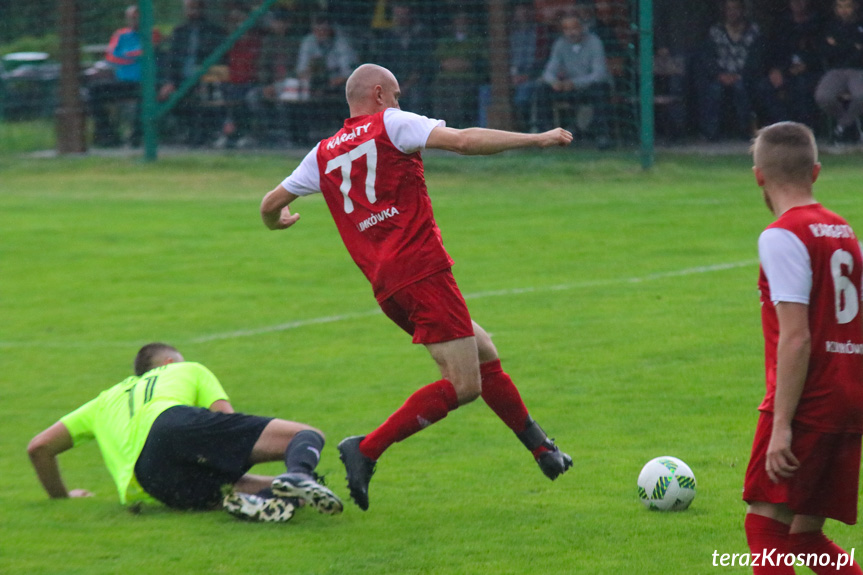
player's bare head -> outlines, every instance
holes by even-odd
[[[184,361],[183,357],[177,349],[167,344],[155,342],[143,346],[138,352],[134,361],[134,371],[136,376],[140,376],[154,368],[173,363]]]
[[[813,133],[806,125],[794,122],[781,122],[763,128],[758,131],[751,148],[755,168],[760,171],[766,181],[773,184],[787,184],[808,187],[813,183],[816,174],[815,169],[818,162],[817,147]]]
[[[355,69],[346,82],[346,99],[353,115],[358,115],[353,112],[371,113],[378,110],[377,108],[397,107],[397,101],[399,93],[398,81],[389,70],[381,66],[367,63],[362,65]],[[382,97],[383,103],[379,101]]]

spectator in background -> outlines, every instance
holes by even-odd
[[[159,91],[159,99],[164,100],[170,97],[182,83],[195,74],[204,60],[226,39],[225,31],[205,18],[203,10],[203,0],[183,0],[185,21],[175,28],[170,38],[170,46],[166,56],[164,75],[165,79]],[[202,145],[215,135],[222,119],[220,111],[202,106],[199,97],[190,92],[177,106],[177,115],[188,131],[188,140],[191,145]]]
[[[487,56],[486,43],[472,29],[469,15],[463,11],[458,11],[453,15],[449,33],[439,38],[434,55],[439,67],[433,90],[434,112],[435,116],[448,118],[448,125],[459,128],[465,128],[477,124],[478,97],[479,87],[485,80],[487,64]]]
[[[403,1],[393,3],[391,7],[392,22],[390,28],[378,30],[373,43],[372,61],[389,69],[396,77],[400,78],[400,105],[402,109],[422,115],[431,115],[430,89],[435,73],[434,63],[432,56],[435,46],[435,41],[429,29],[414,18],[410,4]]]
[[[684,56],[674,55],[666,45],[657,49],[654,55],[653,73],[654,77],[654,96],[657,132],[665,136],[669,140],[673,142],[684,135],[687,111],[686,106],[686,93],[687,81],[685,61]]]
[[[518,129],[524,131],[530,131],[534,123],[532,116],[538,77],[541,70],[541,61],[539,56],[540,44],[540,34],[533,7],[527,3],[522,2],[515,5],[513,9],[512,24],[510,30],[510,62],[511,82],[513,90],[513,105],[518,123]]]
[[[765,59],[767,73],[757,84],[759,111],[763,116],[764,123],[769,124],[790,120],[814,127],[817,110],[814,98],[815,88],[821,73],[820,55],[818,49],[821,31],[821,23],[811,6],[810,0],[788,0],[788,8],[780,16],[771,34]]]
[[[559,24],[560,18],[566,13],[570,12],[581,3],[574,0],[534,0],[534,4],[538,19],[542,23],[550,26]]]
[[[594,34],[585,29],[579,17],[574,14],[566,14],[561,21],[562,34],[553,44],[550,56],[542,75],[539,110],[551,109],[547,102],[568,102],[574,105],[587,104],[593,107],[593,116],[592,125],[589,129],[598,148],[605,149],[611,146],[609,135],[609,124],[610,76],[607,68],[605,52],[601,40]],[[543,122],[546,127],[551,124],[551,118],[546,117]]]
[[[744,139],[750,139],[752,128],[752,105],[755,79],[761,68],[761,45],[762,37],[758,26],[746,18],[743,0],[722,0],[722,21],[712,26],[709,30],[701,61],[695,70],[698,93],[698,105],[699,125],[702,135],[711,142],[719,139],[722,116],[722,103],[724,95],[730,96],[734,116],[733,121],[734,135]]]
[[[115,31],[111,37],[104,59],[108,64],[112,72],[108,79],[96,81],[88,88],[94,121],[94,145],[108,147],[117,145],[121,143],[116,120],[112,114],[111,105],[124,100],[139,100],[140,94],[141,68],[140,60],[142,53],[141,40],[138,29],[139,21],[138,6],[129,5],[124,12],[126,26]],[[140,140],[140,122],[136,116],[130,142],[136,145]],[[154,31],[154,45],[158,40],[158,34]]]
[[[297,73],[299,77],[310,81],[311,89],[331,93],[338,93],[341,98],[346,79],[350,74],[357,59],[355,51],[348,40],[334,29],[330,22],[328,14],[317,14],[313,19],[310,33],[303,37],[297,63]]]
[[[308,127],[313,130],[330,130],[338,127],[345,111],[344,95],[345,83],[357,62],[357,55],[349,40],[333,28],[328,15],[320,13],[313,17],[310,33],[302,38],[296,69],[298,77],[309,84],[310,98],[314,109],[310,110],[308,116],[314,123]],[[303,144],[308,140],[308,136],[304,136]]]
[[[272,12],[265,22],[266,32],[263,38],[257,71],[259,85],[248,93],[247,99],[259,139],[272,140],[271,133],[281,133],[280,137],[275,135],[276,144],[287,143],[288,138],[296,134],[296,114],[287,114],[290,110],[280,102],[286,81],[290,79],[298,92],[299,86],[296,80],[296,67],[299,51],[299,40],[293,32],[293,14],[283,9],[277,9]],[[300,95],[297,93],[294,98],[299,99]]]
[[[706,23],[714,20],[713,16],[705,17],[705,11],[710,8],[710,3],[693,3],[688,0],[654,0],[654,83],[657,136],[663,136],[672,141],[684,136],[688,130],[687,119],[694,99],[689,94],[692,75],[692,48],[703,43],[703,32],[697,32],[702,21]],[[680,17],[685,13],[687,17],[685,26]]]
[[[217,142],[215,147],[244,147],[252,143],[249,133],[251,125],[251,112],[246,103],[246,95],[259,84],[258,73],[262,47],[262,32],[256,27],[252,27],[232,45],[227,54],[228,70],[228,81],[225,87],[225,95],[228,106],[221,136]],[[238,29],[247,20],[249,13],[243,4],[235,3],[230,7],[228,17],[232,31]]]
[[[596,0],[595,7],[595,17],[591,29],[601,39],[606,55],[607,66],[612,77],[619,77],[623,75],[627,62],[627,33],[624,20],[619,17],[618,8],[612,0]]]
[[[859,6],[856,0],[834,0],[834,16],[826,23],[821,47],[827,71],[818,83],[815,94],[816,103],[823,112],[836,121],[834,136],[841,142],[858,142],[861,137],[857,122],[863,111],[863,23],[859,15]],[[843,99],[846,95],[851,99],[847,102]]]

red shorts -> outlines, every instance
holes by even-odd
[[[474,336],[472,321],[465,302],[450,269],[446,269],[400,289],[387,299],[380,303],[380,307],[389,318],[405,331],[413,336],[413,343],[431,344]]]
[[[771,481],[765,470],[766,452],[772,431],[773,413],[762,412],[757,425],[751,458],[745,476],[743,499],[748,502],[759,501],[786,505],[796,514],[830,518],[852,525],[856,523],[857,515],[859,476],[861,459],[861,434],[849,433],[826,433],[803,428],[794,423],[791,449],[801,465],[791,478],[780,480],[779,484]]]

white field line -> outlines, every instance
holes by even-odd
[[[276,332],[286,331],[300,328],[305,326],[339,322],[376,315],[383,312],[379,309],[376,309],[363,312],[354,312],[345,314],[301,320],[257,328],[212,334],[198,337],[191,340],[192,343],[201,343],[219,340],[233,339],[243,337],[247,337]]]
[[[644,276],[619,279],[608,279],[557,285],[553,286],[516,288],[481,292],[464,295],[465,299],[480,299],[488,297],[507,296],[522,294],[573,290],[629,283],[639,283],[674,277],[686,276],[728,270],[756,264],[756,259],[732,263],[711,265],[657,273]]]
[[[526,287],[478,292],[464,295],[466,300],[537,293],[566,291],[613,285],[640,283],[670,278],[717,272],[758,264],[756,259],[737,262],[696,267],[656,273],[638,277],[599,280],[540,287]],[[340,322],[369,317],[382,313],[378,307],[372,310],[300,320],[255,328],[216,333],[191,338],[187,343],[201,343],[242,338],[298,329],[308,326]],[[94,342],[7,342],[0,341],[0,348],[39,346],[54,348],[80,348],[93,346]],[[101,345],[119,346],[138,345],[130,342],[101,342]]]

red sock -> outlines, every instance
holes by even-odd
[[[514,432],[518,434],[524,431],[528,418],[528,411],[516,387],[509,376],[502,369],[500,360],[496,359],[480,365],[482,389],[481,395],[483,399],[499,418]]]
[[[547,446],[543,445],[540,445],[540,446],[530,451],[533,456],[534,458],[538,460],[541,454],[545,452],[550,450]]]
[[[853,575],[863,575],[860,566],[853,559],[853,555],[849,555],[845,551],[824,535],[822,531],[790,534],[788,539],[791,552],[797,555],[804,555],[803,560],[807,562],[808,567],[818,575],[828,574]],[[826,562],[826,556],[829,556],[830,560]],[[823,555],[825,559],[821,560]]]
[[[790,552],[790,546],[788,540],[790,527],[782,522],[760,515],[748,513],[744,523],[747,539],[750,550],[753,555],[758,554],[758,566],[753,568],[754,575],[794,575],[795,571],[792,566],[786,566],[784,561],[776,561],[777,555],[781,554],[783,557]],[[764,561],[768,557],[772,557],[772,561]],[[770,562],[779,564],[771,566]]]
[[[400,408],[375,430],[366,436],[359,446],[360,451],[367,457],[377,460],[386,449],[392,444],[403,440],[417,432],[442,419],[451,411],[458,407],[458,397],[454,387],[450,381],[443,379],[423,387],[412,394]]]

